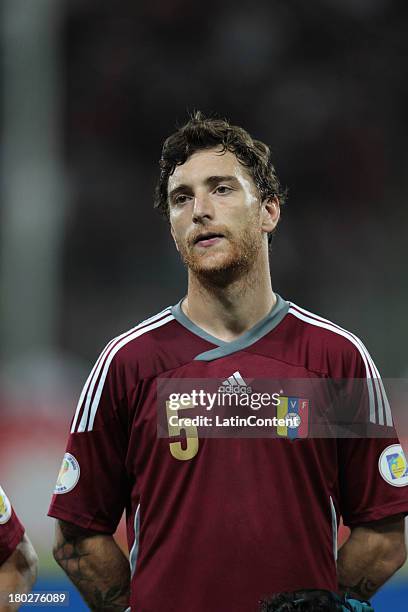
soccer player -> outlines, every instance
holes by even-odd
[[[259,600],[274,593],[310,588],[351,591],[366,600],[405,562],[404,515],[408,513],[408,472],[401,447],[395,438],[314,439],[303,432],[295,441],[282,433],[281,439],[213,438],[200,436],[196,426],[169,427],[170,437],[158,437],[158,383],[164,379],[202,379],[241,384],[249,379],[361,379],[365,390],[355,411],[388,435],[394,436],[390,409],[378,371],[362,342],[348,331],[285,300],[272,290],[267,244],[277,225],[284,196],[266,145],[253,139],[244,129],[197,114],[164,142],[155,205],[167,215],[173,240],[188,270],[188,292],[181,300],[113,339],[103,350],[85,384],[72,423],[66,451],[49,513],[57,519],[54,555],[92,609],[118,610],[130,605],[135,612],[230,612],[255,612]],[[112,536],[125,508],[131,567]],[[340,515],[352,534],[337,556],[337,526]],[[302,399],[303,418],[310,401]]]
[[[24,531],[24,528],[16,515],[4,491],[0,486],[0,612],[10,612],[16,610],[20,607],[21,603],[13,603],[9,596],[13,594],[22,594],[30,591],[35,581],[37,573],[38,559],[33,547]]]

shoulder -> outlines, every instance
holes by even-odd
[[[144,320],[129,330],[113,338],[103,349],[95,363],[86,381],[81,393],[71,428],[71,433],[89,431],[93,429],[95,417],[102,413],[98,409],[100,403],[107,405],[107,411],[110,415],[112,406],[119,407],[123,399],[127,399],[140,378],[154,375],[156,369],[155,356],[158,350],[152,350],[153,345],[158,343],[157,333],[174,320],[169,306],[157,314]]]
[[[290,317],[291,324],[296,330],[296,336],[306,352],[309,360],[317,365],[319,369],[332,376],[366,376],[367,369],[375,369],[372,359],[365,345],[358,336],[334,322],[299,306],[293,302],[289,302],[288,316]]]
[[[168,332],[168,324],[175,320],[171,310],[173,306],[168,306],[158,313],[148,318],[141,321],[137,325],[112,339],[106,346],[104,350],[110,354],[112,358],[116,357],[119,362],[126,362],[129,358],[133,359],[138,356],[145,354],[146,350],[151,349],[154,344],[163,340]]]
[[[108,375],[112,379],[116,378],[119,380],[131,378],[135,376],[148,376],[152,369],[151,365],[154,361],[155,356],[166,336],[168,326],[174,319],[170,305],[158,313],[142,321],[132,328],[110,340],[99,355],[90,376],[95,380],[100,379],[103,383]]]

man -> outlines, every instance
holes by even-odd
[[[22,525],[14,511],[3,489],[0,486],[0,612],[10,612],[18,609],[22,605],[11,596],[18,594],[26,594],[30,591],[35,581],[37,573],[38,559],[33,547],[25,533]]]
[[[55,557],[93,609],[121,610],[129,603],[136,612],[178,611],[201,612],[254,612],[260,599],[277,592],[311,588],[336,590],[338,586],[366,600],[405,562],[404,516],[408,511],[407,477],[398,470],[395,483],[378,460],[391,454],[406,461],[396,439],[231,439],[202,438],[196,426],[169,427],[170,438],[159,437],[157,387],[162,380],[202,379],[219,381],[255,379],[362,379],[368,394],[362,393],[358,413],[389,434],[392,424],[388,403],[377,371],[363,344],[349,332],[282,299],[272,291],[267,242],[277,226],[283,194],[266,145],[252,139],[244,129],[198,114],[168,139],[163,148],[156,204],[167,216],[175,245],[188,269],[188,290],[185,298],[111,341],[100,355],[82,391],[72,424],[66,453],[49,513],[57,519]],[[126,507],[131,570],[112,536]],[[337,524],[340,514],[352,530],[350,539],[337,554]]]

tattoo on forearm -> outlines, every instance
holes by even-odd
[[[80,552],[78,544],[76,541],[68,542],[64,540],[55,548],[54,553],[55,558],[58,563],[71,579],[77,585],[82,581],[90,580],[84,575],[84,570],[81,566],[81,561],[90,554],[85,552]]]
[[[361,599],[369,599],[376,591],[380,585],[373,582],[368,578],[363,577],[359,582],[354,585],[345,585],[341,584],[339,585],[342,591]]]
[[[118,600],[129,595],[129,587],[127,583],[126,585],[120,585],[109,588],[108,590],[104,592],[96,588],[94,590],[94,604],[93,609],[98,611],[101,610],[105,611],[108,610],[114,612],[124,611],[128,607],[127,604],[118,603]]]
[[[126,558],[116,560],[116,565],[112,566],[103,554],[105,551],[89,548],[89,538],[86,544],[86,536],[82,535],[77,531],[73,532],[61,524],[61,535],[60,540],[54,551],[54,556],[56,560],[71,580],[78,588],[92,610],[108,612],[122,612],[129,606],[130,575]],[[107,558],[111,557],[108,550]]]

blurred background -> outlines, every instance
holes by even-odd
[[[0,478],[41,557],[41,576],[36,588],[70,588],[50,556],[53,522],[45,516],[65,445],[75,402],[92,364],[107,340],[183,297],[186,277],[165,223],[151,205],[162,141],[196,109],[230,119],[271,145],[279,177],[290,193],[271,256],[274,289],[286,298],[335,321],[362,337],[385,377],[402,378],[408,374],[407,339],[407,185],[408,90],[406,74],[408,7],[403,0],[272,0],[193,3],[187,0],[149,0],[113,2],[82,0],[2,0],[0,11],[0,165],[0,322],[1,344],[0,391]],[[407,610],[408,572],[404,568],[375,599],[377,612]],[[87,609],[73,593],[70,608]]]

